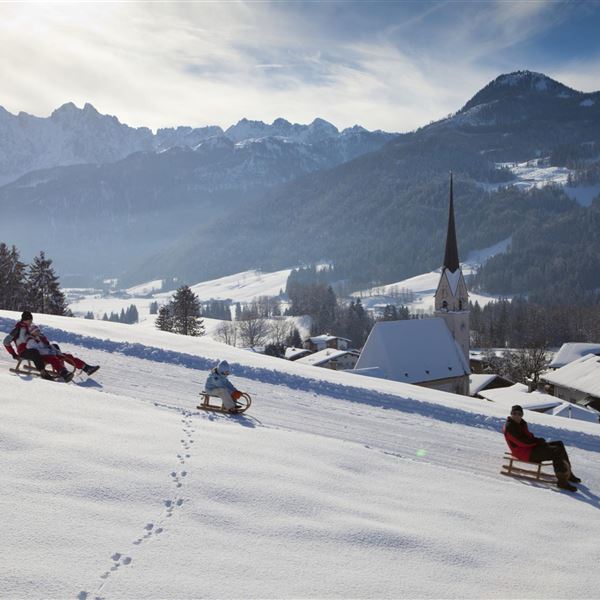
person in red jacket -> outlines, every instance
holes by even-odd
[[[571,464],[563,442],[559,441],[546,442],[544,438],[535,437],[529,430],[526,422],[523,418],[523,408],[519,405],[514,405],[511,410],[511,414],[507,419],[503,429],[504,436],[512,454],[520,460],[539,463],[546,460],[552,460],[554,469],[558,482],[558,487],[572,491],[577,491],[576,487],[570,484],[582,481],[571,472]]]
[[[13,329],[4,339],[3,343],[6,350],[14,359],[18,360],[22,358],[33,362],[43,378],[50,379],[50,375],[46,373],[44,367],[45,363],[38,350],[31,348],[27,349],[27,342],[30,337],[30,331],[33,319],[32,313],[28,311],[24,311],[21,316],[21,320],[17,323]]]
[[[45,365],[50,364],[56,373],[66,382],[71,381],[73,374],[64,367],[66,362],[83,371],[89,376],[96,372],[101,367],[89,365],[71,354],[62,353],[57,344],[51,344],[38,327],[32,323],[33,319],[32,314],[26,310],[22,315],[21,320],[4,340],[5,349],[16,359],[23,358],[33,361],[41,376],[46,379],[53,378],[45,371]]]

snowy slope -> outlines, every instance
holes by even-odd
[[[597,467],[600,436],[597,425],[535,414],[526,416],[540,436],[565,439],[584,484],[575,496],[542,486],[504,479],[498,473],[504,442],[498,431],[506,412],[493,404],[397,383],[319,369],[246,352],[210,341],[110,323],[39,315],[39,321],[64,347],[103,367],[93,379],[69,385],[13,376],[8,355],[0,356],[0,446],[3,458],[2,513],[10,516],[3,526],[4,551],[0,558],[0,588],[3,597],[86,598],[360,597],[597,598],[599,478]],[[233,362],[233,381],[254,396],[249,414],[230,418],[194,409],[207,369],[219,357]],[[0,311],[0,331],[7,331],[17,314]],[[522,572],[526,564],[527,578],[506,575]],[[576,557],[565,569],[564,556]]]

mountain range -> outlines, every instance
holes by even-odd
[[[300,126],[278,118],[271,125],[245,119],[223,131],[219,128],[132,129],[86,105],[82,110],[66,104],[46,119],[0,112],[0,132],[13,133],[1,136],[0,173],[14,179],[17,167],[28,171],[0,188],[0,238],[27,253],[44,248],[65,274],[122,276],[126,283],[175,276],[190,283],[251,268],[282,268],[326,259],[336,264],[336,270],[357,285],[392,282],[434,268],[440,264],[447,212],[448,170],[454,170],[456,214],[461,254],[511,237],[514,241],[507,254],[486,264],[485,285],[502,288],[500,273],[514,265],[535,265],[540,259],[538,247],[551,248],[557,222],[577,222],[598,211],[598,202],[582,208],[556,185],[526,191],[516,186],[511,164],[535,160],[541,169],[563,168],[575,183],[580,178],[594,185],[600,157],[600,92],[581,93],[541,74],[523,71],[496,77],[453,115],[409,133],[397,135],[355,127],[341,131],[321,119]],[[43,129],[42,143],[35,144],[14,124],[15,119]],[[499,293],[527,293],[527,273],[516,284],[515,280]],[[588,276],[581,285],[586,289],[600,288],[600,281]],[[582,243],[598,243],[599,234],[592,231]],[[549,237],[542,245],[532,243],[544,235]],[[20,161],[7,159],[20,153]]]

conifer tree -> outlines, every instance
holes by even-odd
[[[19,310],[23,308],[25,297],[25,280],[24,278],[25,264],[19,260],[19,254],[14,244],[10,250],[6,244],[0,242],[0,308],[7,310]]]
[[[155,321],[155,325],[159,330],[173,332],[173,320],[171,315],[170,306],[169,304],[160,307],[158,311],[158,315]]]
[[[67,311],[67,306],[65,297],[60,289],[58,279],[52,267],[52,260],[45,257],[45,253],[42,250],[39,255],[34,258],[33,262],[29,265],[26,277],[26,295],[28,308],[33,312],[48,314],[65,315]]]
[[[173,331],[184,335],[195,336],[199,336],[204,335],[204,330],[203,319],[200,318],[200,303],[198,298],[188,286],[184,285],[179,288],[174,295],[171,305],[171,310],[173,322]]]

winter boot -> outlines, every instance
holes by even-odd
[[[60,377],[66,382],[70,382],[73,378],[74,374],[70,372],[65,368],[66,369],[62,369],[60,373]]]
[[[54,378],[44,369],[42,369],[39,373],[39,374],[42,379],[49,380],[53,380]]]
[[[581,483],[582,480],[576,476],[572,473],[571,474],[568,479],[569,482],[574,483]]]
[[[571,476],[570,471],[558,472],[556,474],[558,482],[557,485],[560,489],[564,489],[573,492],[577,491],[577,488],[569,483],[567,479]]]
[[[95,366],[87,365],[87,364],[83,367],[83,371],[87,374],[86,375],[90,376],[96,372],[98,369],[99,371],[100,366]]]
[[[577,487],[576,487],[572,485],[566,481],[559,481],[557,485],[560,489],[564,489],[570,491],[570,492],[574,492],[578,491]]]

